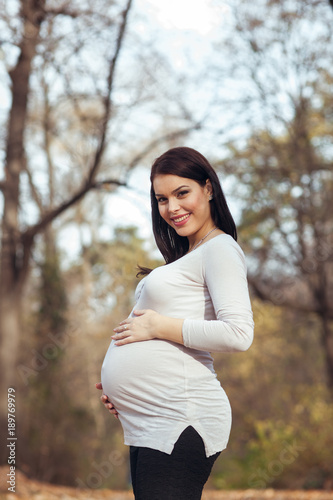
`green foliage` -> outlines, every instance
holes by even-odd
[[[246,353],[231,355],[216,355],[215,365],[218,369],[218,376],[229,397],[233,411],[233,426],[228,448],[222,455],[215,468],[213,483],[217,488],[323,488],[333,477],[333,405],[326,385],[323,355],[318,337],[319,321],[312,315],[299,315],[268,304],[253,301],[256,325],[254,345]]]
[[[47,322],[48,329],[49,328],[56,333],[62,330],[66,322],[65,316],[67,308],[67,299],[63,278],[61,274],[58,255],[56,254],[51,257],[51,255],[40,264],[41,278],[41,282],[39,291],[40,299],[40,303],[37,322],[39,331],[42,334]]]
[[[161,265],[161,260],[152,259],[143,248],[143,240],[137,236],[137,228],[133,227],[122,228],[118,227],[115,231],[114,239],[109,242],[96,242],[91,246],[83,249],[80,262],[67,273],[67,281],[70,281],[70,286],[76,285],[82,289],[85,278],[89,283],[89,297],[83,298],[88,302],[87,307],[94,308],[94,312],[104,318],[110,315],[114,318],[125,319],[133,307],[134,291],[139,281],[136,275],[138,271],[137,265],[144,265],[151,268]]]
[[[254,422],[255,436],[247,443],[244,464],[249,473],[248,480],[249,486],[263,488],[270,486],[277,488],[325,488],[325,480],[332,480],[333,470],[332,448],[333,444],[333,404],[325,400],[325,390],[321,385],[305,388],[293,410],[291,420],[279,420],[273,419]]]

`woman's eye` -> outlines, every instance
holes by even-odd
[[[177,193],[177,197],[187,196],[186,195],[190,192],[187,190],[182,190],[184,191],[180,191]],[[157,199],[157,203],[160,204],[167,202],[167,198],[165,197],[158,197],[160,198],[155,198]]]

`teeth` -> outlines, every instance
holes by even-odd
[[[189,217],[189,214],[186,215],[176,219],[174,219],[174,222],[178,222],[177,223],[182,221]]]

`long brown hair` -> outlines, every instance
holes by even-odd
[[[158,205],[155,195],[153,184],[155,176],[162,174],[166,175],[169,174],[191,179],[196,181],[200,185],[204,187],[208,179],[211,181],[213,198],[210,202],[211,215],[215,225],[217,227],[237,240],[237,232],[235,223],[229,209],[218,178],[216,172],[205,157],[197,151],[188,147],[177,147],[168,150],[154,161],[151,171],[151,203],[153,232],[157,246],[162,254],[167,264],[176,260],[186,254],[189,247],[189,243],[186,237],[179,236],[175,230],[160,216]],[[137,275],[144,274],[148,274],[150,270],[139,266],[140,271]]]

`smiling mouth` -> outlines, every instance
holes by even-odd
[[[177,224],[186,220],[189,218],[190,214],[187,214],[180,217],[176,218],[174,218],[172,219],[174,223],[176,223]]]

